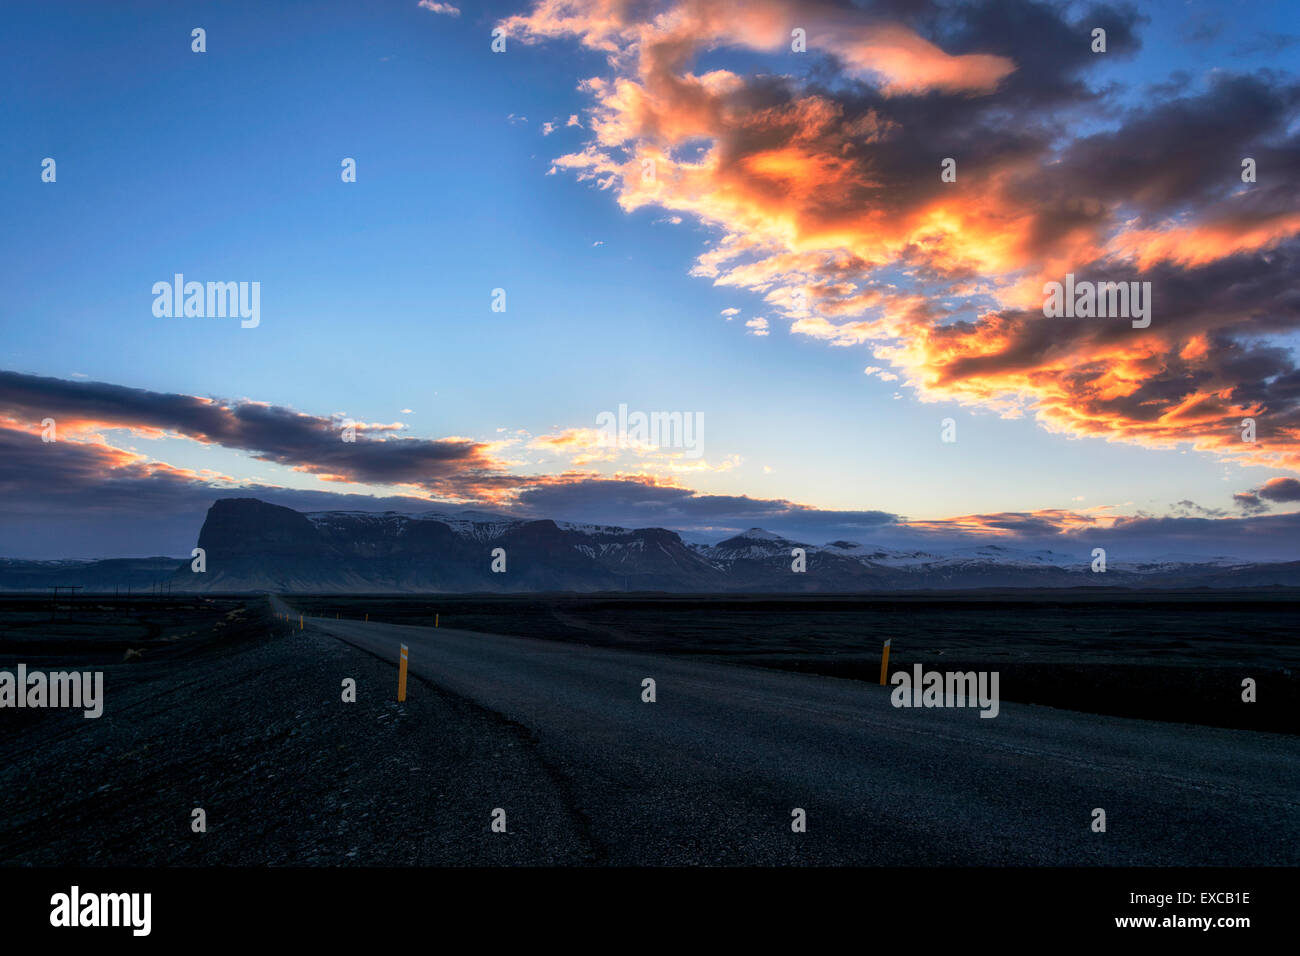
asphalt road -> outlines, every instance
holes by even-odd
[[[394,696],[400,643],[410,647],[410,697],[429,692],[424,680],[525,727],[583,841],[582,859],[610,864],[1109,865],[1295,865],[1300,862],[1300,739],[1290,736],[1121,719],[1004,702],[996,719],[979,718],[977,709],[895,709],[887,688],[855,681],[450,629],[308,618],[309,625],[392,662]],[[508,823],[528,820],[531,801],[508,778],[495,782]],[[806,810],[807,832],[791,832],[792,809]],[[657,702],[642,702],[642,679],[655,679]],[[1092,831],[1093,808],[1105,809],[1106,833]],[[428,734],[451,736],[457,728],[432,726]]]

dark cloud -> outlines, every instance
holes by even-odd
[[[1221,35],[1224,25],[1222,21],[1206,19],[1203,15],[1181,25],[1180,31],[1186,42],[1197,44],[1206,44],[1211,43]]]
[[[1240,186],[1241,158],[1253,156],[1270,174],[1259,179],[1241,215],[1260,215],[1300,207],[1292,177],[1300,168],[1300,134],[1286,134],[1300,106],[1300,86],[1276,76],[1215,74],[1205,92],[1158,101],[1128,110],[1114,129],[1072,141],[1059,164],[1041,170],[1023,185],[1046,198],[1067,189],[1075,194],[1122,205],[1127,212],[1137,212],[1154,221],[1194,206],[1207,206],[1219,202]]]
[[[889,547],[930,549],[935,551],[992,543],[1020,549],[1047,550],[1084,560],[1094,547],[1104,547],[1111,562],[1130,562],[1172,558],[1225,557],[1263,561],[1292,561],[1297,559],[1296,535],[1300,530],[1300,514],[1261,515],[1256,512],[1240,517],[1217,516],[1211,508],[1202,516],[1179,513],[1177,505],[1171,515],[1139,514],[1114,520],[1100,520],[1094,515],[1063,510],[1034,513],[995,513],[924,522],[903,522],[858,539]],[[1004,532],[991,538],[988,530]]]
[[[1268,505],[1261,501],[1259,495],[1253,492],[1239,492],[1233,494],[1233,502],[1246,514],[1259,514],[1268,511]]]
[[[654,526],[700,530],[740,531],[757,525],[778,533],[795,532],[820,540],[823,534],[859,533],[897,523],[898,516],[882,511],[834,511],[811,508],[782,500],[766,500],[743,496],[710,495],[679,487],[669,487],[636,480],[566,476],[558,480],[536,484],[519,495],[519,511],[534,516],[635,527]]]
[[[316,475],[380,484],[411,484],[449,493],[489,481],[496,468],[484,444],[461,440],[430,440],[395,437],[365,424],[357,425],[355,442],[342,441],[342,421],[303,414],[287,408],[248,401],[239,402],[162,393],[96,382],[77,382],[0,370],[0,412],[35,423],[49,416],[65,428],[78,422],[100,424],[106,428],[145,428],[177,433],[197,441],[247,451],[257,459],[294,467]]]
[[[1079,538],[1098,542],[1103,546],[1121,548],[1134,555],[1158,556],[1162,549],[1208,555],[1225,555],[1257,560],[1297,561],[1296,539],[1300,531],[1300,514],[1291,513],[1247,518],[1148,517],[1121,519],[1110,529],[1097,529]]]
[[[1194,516],[1205,517],[1224,517],[1228,512],[1223,509],[1206,507],[1188,499],[1183,499],[1170,506],[1170,515],[1177,517],[1190,517]]]
[[[980,516],[987,527],[1029,535],[1057,534],[1060,529],[1058,521],[1052,518],[1022,513],[1000,513]]]
[[[1234,503],[1246,514],[1257,514],[1268,511],[1271,507],[1270,502],[1279,503],[1287,503],[1300,501],[1300,480],[1289,477],[1276,477],[1268,480],[1263,486],[1233,494]]]
[[[1106,529],[1088,515],[1066,511],[1006,512],[916,523],[886,512],[821,510],[786,501],[708,494],[631,479],[605,479],[575,474],[540,478],[510,477],[525,486],[517,507],[492,509],[519,516],[637,527],[660,526],[717,540],[755,526],[814,545],[838,538],[902,549],[964,547],[993,541],[1013,547],[1040,548],[1083,554],[1098,545],[1118,549],[1116,560],[1140,560],[1169,552],[1235,555],[1268,560],[1294,558],[1297,523],[1294,514],[1235,519],[1184,516],[1127,518]],[[0,555],[41,559],[189,554],[211,502],[224,497],[252,497],[304,511],[331,510],[422,512],[457,508],[414,497],[385,497],[300,490],[230,482],[161,464],[100,444],[70,441],[43,443],[37,433],[0,427]],[[1272,501],[1300,499],[1300,482],[1282,477],[1265,484]],[[1212,513],[1186,501],[1179,506]],[[1261,506],[1260,495],[1248,494]]]
[[[1277,477],[1270,480],[1257,490],[1260,497],[1275,502],[1293,502],[1300,501],[1300,480],[1289,477]]]
[[[1130,5],[1094,4],[1073,21],[1066,18],[1063,5],[1021,0],[972,0],[949,10],[937,33],[950,53],[977,52],[1004,55],[1016,62],[1016,69],[999,88],[995,103],[1003,110],[1011,105],[1039,108],[1056,103],[1078,103],[1096,97],[1082,77],[1086,71],[1099,65],[1099,55],[1091,51],[1093,28],[1106,30],[1107,58],[1134,56],[1142,47],[1137,28],[1149,20]]]
[[[1270,338],[1300,328],[1300,297],[1294,282],[1300,271],[1300,240],[1290,241],[1269,252],[1246,252],[1188,268],[1160,262],[1141,275],[1105,259],[1078,266],[1076,279],[1098,282],[1151,281],[1151,327],[1140,331],[1124,320],[1045,318],[1039,310],[992,313],[975,322],[952,323],[927,333],[933,361],[927,370],[932,383],[955,391],[990,396],[1019,390],[1033,392],[1049,417],[1073,433],[1168,447],[1179,442],[1276,466],[1300,467],[1300,375],[1294,351]],[[1259,439],[1252,445],[1241,440],[1242,419],[1255,417]]]
[[[235,483],[153,462],[102,444],[62,440],[46,444],[38,434],[0,427],[0,556],[42,559],[188,555],[210,505],[220,497],[249,496],[301,510],[426,511],[435,506],[425,499],[399,496],[385,497],[288,489],[252,483]]]
[[[1259,33],[1252,39],[1236,44],[1230,52],[1233,57],[1247,57],[1261,55],[1275,55],[1291,48],[1300,42],[1300,37],[1294,34],[1268,33]]]
[[[797,334],[870,349],[923,398],[1029,412],[1055,431],[1159,447],[1187,444],[1247,463],[1300,469],[1300,367],[1284,338],[1300,328],[1300,191],[1300,85],[1290,73],[1214,71],[1145,99],[1098,81],[1106,64],[1140,49],[1141,6],[997,0],[985,2],[896,2],[798,6],[798,11],[850,34],[868,24],[861,43],[820,34],[824,68],[805,78],[773,72],[703,84],[695,61],[717,48],[747,44],[770,51],[771,24],[796,9],[780,0],[753,7],[698,0],[666,4],[671,16],[630,23],[641,11],[616,5],[539,5],[517,26],[530,38],[573,36],[620,50],[591,92],[602,135],[555,163],[612,191],[629,211],[649,204],[696,217],[724,236],[700,256],[695,274],[762,295]],[[1041,288],[1070,272],[1087,281],[1151,282],[1152,327],[1139,331],[1123,320],[1044,320]],[[709,163],[670,170],[650,187],[628,172],[628,157],[658,152],[671,167],[675,150],[707,144]],[[867,38],[903,30],[924,39],[924,53],[911,40],[872,55]],[[1258,418],[1260,442],[1243,448],[1238,429],[1245,416]],[[957,162],[957,180],[944,183],[936,172],[948,156]],[[1107,54],[1091,53],[1091,30],[1107,30]],[[1256,160],[1257,181],[1241,182],[1241,161]],[[808,314],[792,305],[808,290]]]

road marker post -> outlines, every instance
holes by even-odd
[[[304,629],[303,628],[303,615],[300,614],[300,630]]]
[[[406,698],[407,677],[408,663],[408,649],[407,645],[403,644],[400,650],[398,693],[397,698],[398,702],[404,702]]]
[[[880,675],[880,685],[884,686],[887,680],[888,666],[888,662],[890,650],[891,638],[884,642]]]
[[[435,627],[439,627],[439,615],[437,612],[435,615]]]

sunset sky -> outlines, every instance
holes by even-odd
[[[1143,554],[1194,553],[1300,560],[1300,29],[1293,0],[1229,3],[878,2],[542,0],[371,3],[33,4],[0,12],[0,275],[5,291],[0,349],[0,558],[187,554],[214,499],[246,494],[304,509],[471,508],[527,516],[680,529],[703,541],[756,525],[818,544],[835,538],[890,543],[985,541],[1083,551],[1096,542]],[[1094,281],[1151,282],[1152,322],[1043,316],[1043,285],[1070,274]],[[185,280],[260,282],[260,325],[242,329],[238,318],[155,317],[153,283]],[[600,445],[596,417],[620,407],[701,415],[703,451]],[[356,159],[357,182],[341,181],[343,158]],[[193,28],[206,30],[206,53],[191,52]],[[1091,52],[1093,28],[1106,30],[1106,53]],[[58,442],[41,441],[43,419],[56,420]],[[355,444],[339,439],[345,421],[359,422]],[[791,51],[793,29],[806,31],[807,52]],[[56,182],[42,182],[43,158],[56,160]],[[1244,417],[1256,419],[1256,441],[1241,440]],[[1245,157],[1256,160],[1256,182],[1241,181]],[[955,183],[939,176],[947,157],[957,160]]]

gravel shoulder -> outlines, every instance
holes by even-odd
[[[105,666],[105,714],[99,720],[57,710],[0,712],[0,865],[488,865],[579,864],[595,858],[580,818],[566,802],[565,787],[544,763],[525,729],[413,677],[407,703],[396,703],[396,670],[376,657],[326,635],[282,628],[261,601],[246,635],[222,634],[223,645],[176,659]],[[507,833],[491,832],[492,808],[528,806],[527,815],[507,815]],[[191,811],[198,806],[207,812],[207,833],[191,832]],[[356,703],[342,702],[343,678],[356,680]]]

